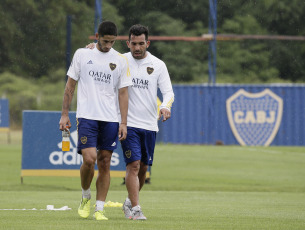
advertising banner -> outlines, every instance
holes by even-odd
[[[70,130],[70,152],[64,152],[61,150],[62,144],[62,133],[59,129],[59,123],[61,112],[53,111],[23,111],[23,129],[22,152],[22,162],[21,177],[28,176],[74,176],[78,177],[80,174],[79,170],[82,163],[82,156],[77,153],[77,141],[76,118],[76,112],[70,112],[69,115],[72,126]],[[125,170],[126,168],[120,143],[117,148],[113,153],[111,161],[111,171],[110,173],[112,177],[125,177]],[[95,169],[95,174],[97,174],[97,166]]]

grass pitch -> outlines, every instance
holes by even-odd
[[[149,220],[143,222],[131,221],[124,218],[121,208],[105,208],[109,221],[94,221],[91,216],[87,219],[82,219],[76,214],[81,195],[79,178],[55,177],[24,177],[24,184],[20,184],[21,156],[21,143],[18,132],[12,135],[12,142],[8,144],[0,139],[0,209],[39,209],[37,210],[0,210],[0,229],[305,229],[305,147],[255,147],[221,146],[156,145],[154,165],[152,169],[151,184],[146,184],[140,194],[140,201],[143,211]],[[123,202],[127,194],[125,186],[121,185],[123,178],[112,178],[107,200]],[[41,210],[51,203],[56,208],[68,206],[73,210],[65,211],[53,211]],[[95,187],[93,182],[91,189],[94,197],[95,193]]]

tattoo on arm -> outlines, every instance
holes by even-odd
[[[64,94],[62,110],[62,114],[68,114],[69,109],[74,93],[75,85],[71,85],[71,87],[68,85],[67,84],[65,90]]]
[[[73,89],[68,86],[66,88],[66,92],[64,93],[70,94],[71,97],[73,97],[74,91],[74,87]]]

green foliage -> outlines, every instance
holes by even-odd
[[[202,43],[192,43],[181,41],[164,42],[156,41],[152,41],[148,51],[152,52],[155,55],[163,60],[167,65],[171,78],[173,82],[190,82],[196,79],[200,78],[204,78],[203,70],[204,54],[204,47]],[[183,21],[179,19],[175,19],[162,12],[153,11],[144,16],[141,20],[141,23],[145,25],[149,25],[149,29],[151,34],[163,36],[193,36],[195,32],[194,30],[185,31],[187,26]],[[200,26],[199,23],[193,27]]]
[[[218,42],[217,56],[218,64],[217,72],[218,82],[231,83],[269,83],[280,77],[277,69],[271,65],[271,53],[266,42],[258,41],[247,41],[230,41]],[[266,31],[264,30],[253,16],[249,15],[244,16],[238,15],[224,22],[222,29],[222,33],[227,34],[265,34]]]
[[[0,74],[0,94],[1,96],[9,99],[10,113],[10,118],[13,126],[16,125],[20,125],[23,110],[37,109],[37,103],[36,94],[38,87],[31,82],[15,75],[7,72]]]
[[[86,0],[75,1],[71,0],[64,1],[2,0],[0,7],[0,18],[1,22],[0,29],[0,72],[9,72],[29,78],[34,78],[38,79],[66,66],[66,20],[68,15],[72,15],[72,46],[71,57],[78,48],[90,43],[89,36],[94,34],[94,1]],[[248,41],[217,41],[217,82],[245,83],[290,82],[305,82],[305,50],[303,42],[267,41]],[[139,23],[149,26],[151,35],[170,36],[199,36],[208,33],[208,22],[210,11],[209,2],[204,0],[177,1],[173,0],[140,1],[104,0],[102,4],[102,15],[104,20],[112,20],[117,24],[120,35],[126,35],[131,25]],[[218,33],[248,34],[299,35],[305,34],[303,23],[305,16],[305,4],[300,0],[286,0],[246,1],[240,0],[232,1],[218,0],[218,6],[217,19]],[[173,82],[182,83],[193,82],[202,83],[208,81],[208,42],[167,42],[153,41],[149,50],[167,64]],[[127,52],[128,50],[124,41],[117,41],[114,48],[121,52]]]
[[[94,8],[90,7],[83,1],[37,1],[29,0],[25,1],[7,0],[2,2],[0,7],[1,13],[4,22],[1,26],[0,43],[1,51],[0,60],[2,64],[3,70],[8,70],[13,73],[20,74],[35,78],[39,78],[49,73],[51,69],[61,68],[65,66],[66,50],[66,19],[68,15],[72,15],[72,55],[77,48],[85,46],[90,41],[88,36],[93,35],[94,27]],[[105,2],[103,10],[104,19],[114,20],[117,24],[119,28],[122,28],[123,17],[117,15],[116,8]]]
[[[240,45],[234,45],[235,49],[227,47],[232,45],[226,43],[219,42],[221,49],[229,49],[237,63],[231,63],[234,61],[229,59],[229,55],[223,57],[222,52],[218,47],[218,63],[222,67],[218,68],[217,77],[218,82],[245,83],[251,82],[250,75],[254,83],[283,82],[304,82],[305,77],[305,68],[301,67],[304,63],[305,52],[304,45],[304,41],[252,41],[247,42],[239,41]],[[303,24],[305,16],[305,4],[299,0],[288,1],[290,0],[267,0],[265,1],[219,1],[218,16],[218,23],[219,33],[251,34],[294,35],[303,36],[305,32]],[[261,64],[257,65],[257,62],[253,64],[260,68],[256,70],[246,66],[252,66],[253,54],[261,60]],[[236,53],[240,54],[240,49],[244,49],[251,54],[244,57],[239,57]],[[227,73],[223,71],[225,65],[232,65],[232,68]],[[263,44],[261,49],[251,49],[252,43],[255,47],[259,43]],[[241,58],[245,58],[244,62],[249,63],[240,70],[241,65]],[[244,47],[242,44],[248,44]],[[233,71],[234,75],[230,75]],[[242,72],[237,71],[242,70]]]
[[[65,76],[65,72],[63,69],[59,69],[50,76],[48,77],[41,78],[37,83],[39,90],[37,96],[37,105],[40,111],[41,110],[52,110],[61,111],[61,109],[65,84],[65,78],[62,77]]]
[[[41,78],[37,81],[30,80],[7,72],[0,74],[0,96],[4,97],[9,99],[10,115],[10,119],[12,127],[20,127],[22,120],[22,110],[44,110],[57,111],[61,110],[63,95],[65,84],[65,72],[63,69],[59,69],[50,76],[45,76]],[[71,106],[71,110],[76,110],[76,97],[74,97]]]
[[[238,41],[238,45],[226,41],[217,43],[217,82],[244,83],[293,82],[304,82],[304,46],[302,42],[272,42],[249,40],[251,41]],[[218,5],[217,19],[218,23],[218,33],[253,34],[303,35],[305,31],[302,25],[305,17],[305,5],[299,0],[290,1],[286,0],[277,1],[273,0],[261,1],[227,1],[219,0]],[[121,15],[126,15],[125,20],[126,34],[131,24],[140,23],[148,25],[152,35],[168,35],[199,36],[203,33],[207,33],[209,13],[209,2],[204,0],[194,1],[156,1],[150,2],[114,0],[113,2]],[[207,57],[208,49],[207,43],[197,42],[162,42],[154,41],[149,50],[165,61],[170,72],[173,82],[207,82]],[[128,14],[125,12],[136,12],[136,14]]]
[[[230,42],[218,42],[218,65],[217,74],[219,82],[223,82],[238,83],[242,82],[245,83],[270,83],[279,78],[277,69],[273,67],[270,63],[271,59],[271,55],[268,51],[266,45],[260,42],[251,42],[250,45],[248,41],[240,42]]]

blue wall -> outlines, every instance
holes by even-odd
[[[9,103],[8,99],[0,99],[0,128],[9,128],[9,122],[10,124],[9,117]]]
[[[277,132],[273,140],[269,145],[305,145],[305,126],[304,122],[305,110],[305,84],[299,85],[269,84],[271,85],[217,85],[213,86],[205,85],[173,85],[175,96],[175,101],[172,108],[172,115],[171,119],[163,123],[159,123],[160,128],[159,137],[160,141],[166,143],[197,144],[215,144],[217,140],[228,145],[237,145],[241,144],[237,140],[232,131],[229,123],[226,106],[226,100],[242,88],[247,92],[254,94],[261,92],[268,89],[281,98],[283,103],[282,118]]]

